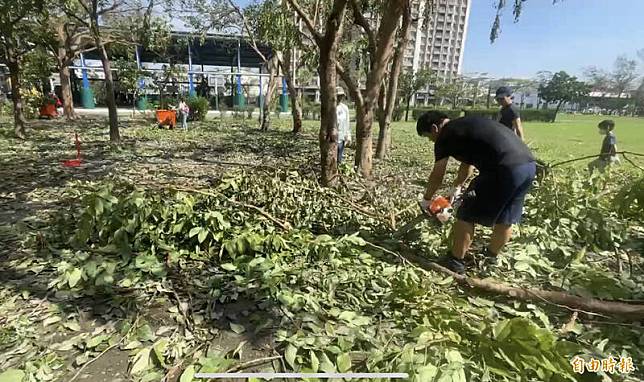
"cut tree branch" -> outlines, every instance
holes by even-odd
[[[558,162],[548,166],[550,168],[552,168],[560,166],[565,164],[572,163],[578,161],[595,158],[597,158],[601,155],[589,155],[587,156],[586,156],[575,158],[569,160]],[[615,153],[616,154],[625,154],[637,156],[644,157],[644,154],[627,151],[620,151]]]
[[[409,252],[401,256],[425,270],[431,270],[451,276],[458,284],[489,292],[508,296],[519,300],[537,302],[546,302],[567,308],[576,311],[598,315],[608,315],[618,319],[640,321],[644,319],[644,305],[639,305],[581,297],[562,292],[541,290],[536,288],[515,287],[502,283],[458,274],[423,257]]]

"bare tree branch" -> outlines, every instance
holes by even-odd
[[[363,12],[360,6],[358,5],[357,0],[350,0],[351,6],[353,11],[354,19],[356,24],[362,27],[366,34],[368,39],[368,43],[369,51],[371,55],[376,55],[376,38],[375,34],[370,25],[368,20],[364,16]]]
[[[363,104],[363,98],[358,84],[355,80],[348,72],[344,70],[340,63],[336,62],[336,71],[340,76],[347,86],[351,96],[357,104]]]
[[[301,19],[303,19],[313,37],[317,44],[317,45],[321,45],[322,41],[322,36],[316,28],[313,22],[306,14],[297,2],[296,0],[288,0],[288,2],[293,8]]]
[[[246,29],[247,34],[250,39],[250,44],[253,49],[260,57],[264,63],[267,63],[267,59],[258,47],[256,41],[243,12],[240,7],[235,4],[232,0],[227,0],[230,5],[234,9],[241,19],[243,24],[244,29]]]

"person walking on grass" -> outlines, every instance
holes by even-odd
[[[520,222],[523,210],[524,198],[530,189],[536,173],[535,159],[530,150],[517,135],[499,122],[476,116],[466,117],[450,120],[446,114],[438,111],[431,111],[422,115],[417,121],[417,132],[420,137],[427,137],[434,142],[435,160],[423,198],[420,204],[424,212],[430,214],[429,207],[438,190],[442,185],[450,156],[461,163],[449,197],[455,199],[460,195],[465,183],[476,167],[480,174],[469,184],[456,216],[457,220],[453,228],[454,242],[451,251],[437,262],[455,272],[462,274],[465,270],[464,260],[474,237],[476,223],[493,228],[490,242],[485,252],[485,263],[489,266],[496,266],[497,256],[511,237],[512,225]]]
[[[182,98],[179,103],[178,107],[181,119],[182,125],[182,129],[188,130],[188,126],[187,121],[190,110],[189,107],[183,98]]]
[[[348,106],[345,103],[345,94],[337,94],[337,105],[336,110],[337,116],[338,137],[337,152],[337,161],[338,165],[342,163],[344,156],[344,151],[346,146],[351,144],[351,134],[349,110]]]
[[[499,122],[516,133],[522,141],[524,139],[524,134],[521,122],[519,109],[513,104],[512,95],[512,90],[510,87],[502,86],[497,89],[496,92],[495,98],[497,102],[501,107],[499,115]]]
[[[615,122],[612,120],[603,120],[598,125],[598,131],[600,135],[604,135],[604,137],[600,151],[599,157],[593,161],[588,166],[589,170],[591,173],[596,169],[602,172],[609,166],[612,164],[619,163],[619,159],[617,155],[616,137],[613,131],[615,127]]]

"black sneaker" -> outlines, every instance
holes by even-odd
[[[461,260],[454,257],[450,254],[449,254],[437,259],[436,263],[458,274],[465,274],[465,263]]]

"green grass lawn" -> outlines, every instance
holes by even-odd
[[[597,133],[597,125],[602,119],[612,118],[616,123],[615,133],[618,141],[618,150],[623,150],[644,153],[644,118],[594,116],[580,115],[560,114],[555,123],[532,122],[524,123],[524,128],[527,142],[538,158],[551,162],[555,162],[587,155],[598,154],[603,137]],[[419,139],[415,131],[415,121],[411,122],[398,122],[394,124],[394,141],[398,143],[397,151],[415,145],[414,141]]]

